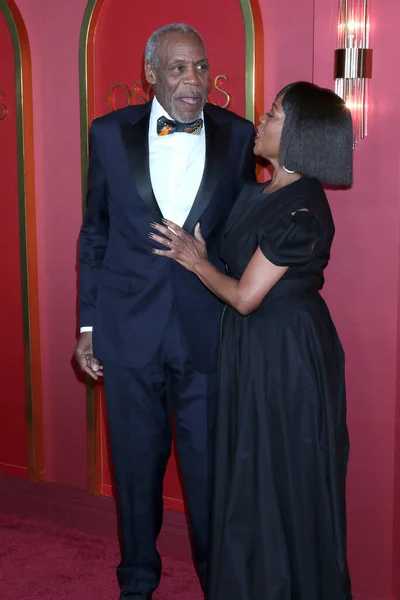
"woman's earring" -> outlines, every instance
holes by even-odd
[[[283,165],[282,166],[283,170],[287,173],[289,174],[293,174],[297,171],[293,171],[288,169]]]

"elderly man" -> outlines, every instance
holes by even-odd
[[[104,372],[107,412],[120,521],[122,557],[117,572],[122,598],[149,598],[161,579],[161,561],[155,545],[162,523],[162,491],[165,469],[171,450],[171,411],[174,415],[177,446],[187,501],[195,559],[202,586],[206,587],[211,460],[216,388],[217,354],[222,303],[202,285],[196,277],[177,264],[151,254],[154,243],[148,236],[150,222],[169,218],[191,233],[198,221],[207,244],[210,261],[222,270],[218,249],[226,219],[244,180],[254,179],[253,125],[241,117],[206,102],[209,89],[209,66],[202,37],[191,26],[172,23],[154,32],[148,41],[145,52],[145,74],[155,93],[154,99],[146,104],[122,109],[95,120],[91,126],[87,208],[80,236],[80,317],[81,333],[75,353],[82,370],[95,379]]]

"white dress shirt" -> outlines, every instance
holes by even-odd
[[[205,163],[205,131],[204,126],[198,135],[181,132],[162,136],[157,136],[157,120],[161,115],[173,120],[154,97],[150,117],[148,137],[149,141],[149,165],[151,182],[157,202],[164,217],[182,226],[187,218],[199,188],[203,174]]]
[[[154,194],[163,216],[182,227],[191,209],[202,179],[205,163],[206,144],[205,139],[205,126],[201,129],[200,134],[176,133],[163,136],[157,136],[157,120],[161,115],[173,121],[154,96],[151,109],[148,135],[149,149],[149,166],[151,182]],[[80,328],[80,332],[92,331],[92,327],[86,326]]]

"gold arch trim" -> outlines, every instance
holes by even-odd
[[[263,54],[264,50],[262,18],[258,0],[239,0],[243,18],[245,34],[245,114],[247,119],[254,122],[263,111]],[[93,114],[93,105],[92,90],[89,85],[93,72],[93,45],[95,30],[100,12],[105,0],[88,0],[85,11],[81,28],[79,46],[80,109],[81,123],[81,150],[83,207],[85,206],[86,188],[86,175],[88,163],[88,130]]]
[[[262,21],[259,0],[239,0],[244,24],[245,38],[245,117],[254,123],[263,111],[263,54],[264,50]],[[93,90],[89,84],[93,79],[93,43],[98,18],[105,0],[88,0],[85,11],[81,28],[79,47],[80,108],[81,126],[82,201],[83,212],[85,210],[86,194],[86,179],[88,164],[88,129],[93,117]],[[98,453],[100,432],[99,431],[99,419],[100,401],[93,385],[90,381],[87,385],[86,395],[88,455],[88,488],[91,493],[100,493],[101,483],[101,467]]]
[[[27,32],[19,10],[13,0],[0,0],[0,10],[4,16],[10,32],[14,51],[16,106],[16,128],[18,156],[18,188],[19,204],[21,273],[23,317],[27,428],[28,436],[28,473],[30,481],[43,481],[45,476],[44,461],[40,350],[39,305],[37,262],[36,214],[34,168],[31,54]]]

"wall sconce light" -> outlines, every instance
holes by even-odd
[[[368,97],[368,80],[372,74],[372,51],[369,47],[369,34],[370,26],[368,10],[368,0],[339,0],[338,31],[338,40],[335,55],[335,92],[343,98],[352,112],[353,124],[353,134],[354,146],[367,135]]]

